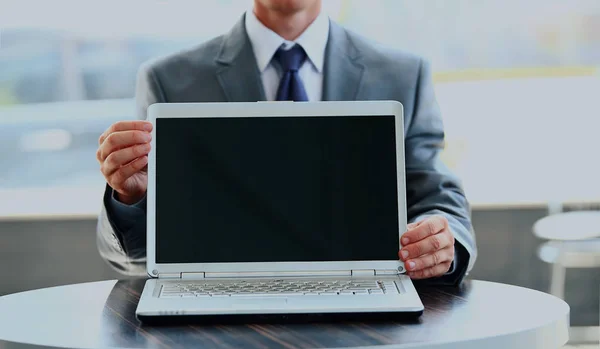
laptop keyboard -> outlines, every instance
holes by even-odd
[[[227,297],[248,296],[252,297],[277,296],[302,296],[321,295],[326,296],[399,294],[399,289],[393,280],[377,280],[371,279],[359,280],[355,279],[349,280],[299,280],[286,279],[282,280],[243,280],[238,281],[228,280],[190,281],[162,285],[160,298],[181,297]]]

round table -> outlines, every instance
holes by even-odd
[[[503,348],[560,348],[568,339],[569,307],[565,302],[553,296],[529,289],[484,281],[466,281],[459,287],[434,286],[416,283],[417,288],[426,309],[420,318],[402,321],[327,323],[323,322],[299,324],[271,323],[236,325],[192,325],[152,326],[141,325],[135,317],[135,311],[145,280],[121,280],[96,282],[35,290],[0,297],[0,349],[53,347],[90,348],[124,347],[129,348],[167,348],[190,347],[215,348],[335,348],[360,347],[395,348],[484,348],[488,349]]]

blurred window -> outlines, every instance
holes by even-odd
[[[598,168],[593,151],[600,118],[597,100],[600,87],[600,0],[506,0],[502,1],[440,0],[324,0],[325,11],[334,19],[356,32],[390,46],[420,54],[432,62],[437,93],[447,130],[447,145],[443,159],[463,180],[473,205],[497,204],[504,205],[568,201],[600,201],[600,187],[595,182]],[[103,183],[95,158],[98,136],[114,121],[135,118],[133,102],[136,72],[141,62],[195,45],[226,32],[252,4],[251,0],[121,0],[74,1],[3,0],[0,4],[0,189],[0,198],[11,197],[10,202],[0,199],[0,216],[27,214],[92,214],[99,208]]]

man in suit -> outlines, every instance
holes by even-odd
[[[179,102],[245,102],[267,100],[324,101],[343,100],[397,100],[403,104],[405,115],[405,136],[408,230],[403,236],[399,258],[404,261],[411,278],[452,285],[458,284],[470,270],[476,258],[476,247],[470,219],[469,206],[459,182],[442,164],[439,157],[444,141],[443,125],[434,94],[429,65],[417,56],[381,47],[335,24],[321,10],[321,0],[255,0],[254,5],[229,32],[190,50],[178,53],[143,66],[139,71],[136,95],[139,119],[145,119],[147,107],[154,103]],[[97,157],[108,184],[98,227],[98,244],[101,255],[120,271],[127,274],[144,275],[146,251],[146,221],[147,155],[150,151],[151,123],[140,120],[115,123],[100,136]]]

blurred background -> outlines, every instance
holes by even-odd
[[[473,220],[481,255],[470,277],[549,291],[552,264],[541,260],[537,249],[546,241],[533,235],[533,225],[541,218],[569,211],[598,211],[600,207],[600,167],[596,140],[600,124],[600,1],[596,0],[449,0],[325,0],[325,8],[331,18],[356,32],[387,45],[421,54],[432,62],[437,93],[448,135],[444,160],[462,179],[473,208]],[[119,277],[100,258],[95,247],[95,227],[104,185],[95,156],[98,136],[114,121],[134,118],[134,85],[138,65],[149,59],[192,46],[228,31],[246,9],[251,8],[252,0],[47,0],[0,0],[0,270],[4,276],[0,286],[0,295],[29,289],[76,282]],[[572,308],[571,324],[578,326],[599,326],[600,269],[572,268],[566,273],[564,297]],[[600,232],[600,226],[568,226],[570,231],[595,229]]]

